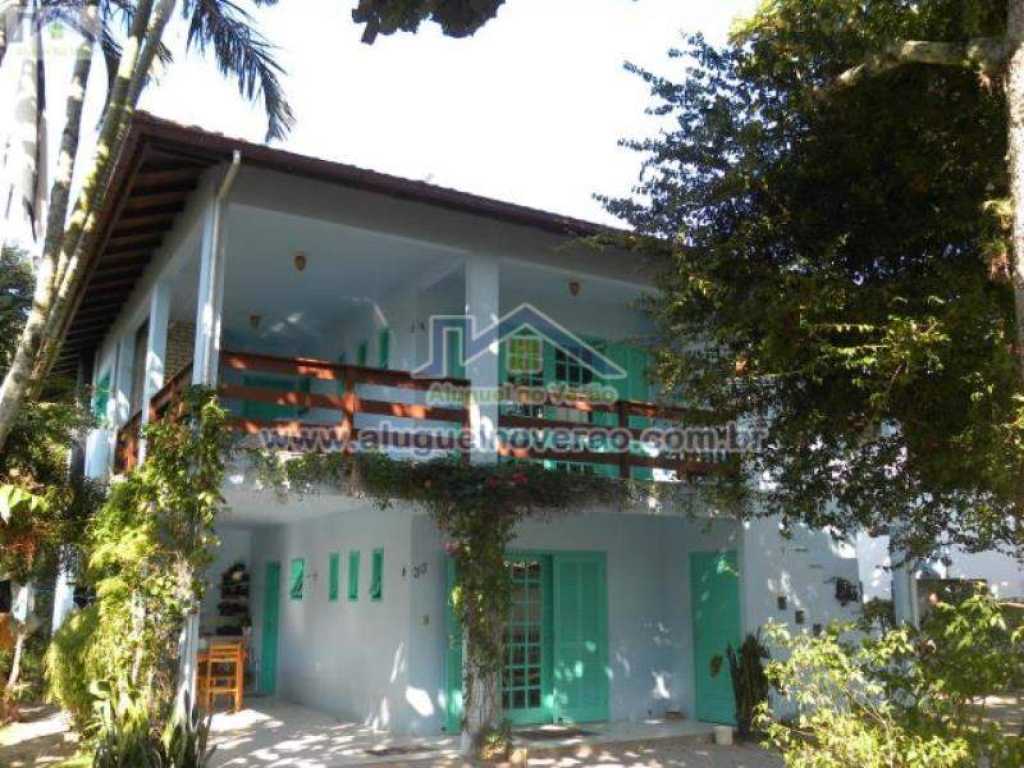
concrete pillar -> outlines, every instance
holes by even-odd
[[[196,331],[194,349],[192,383],[197,386],[216,387],[218,380],[220,341],[224,286],[224,250],[221,226],[224,203],[223,195],[215,192],[211,197],[203,218],[200,248],[200,272],[197,297]],[[182,708],[186,699],[194,706],[196,700],[196,675],[198,666],[199,636],[199,614],[197,609],[186,616],[179,641],[178,704]]]
[[[55,633],[63,624],[74,609],[74,587],[73,574],[67,561],[68,548],[64,548],[61,558],[62,562],[57,575],[54,592],[51,631]]]
[[[220,234],[223,203],[213,198],[204,214],[200,248],[200,269],[193,364],[193,384],[212,387],[217,383],[224,284],[224,250]]]
[[[115,432],[123,426],[131,417],[131,395],[135,332],[131,331],[125,333],[118,343],[116,370],[112,387],[113,391],[111,399],[115,405],[112,420]]]
[[[150,416],[149,403],[158,391],[164,386],[167,334],[170,313],[171,285],[168,280],[161,280],[154,285],[150,300],[142,406],[142,426],[148,424]],[[143,462],[146,452],[146,440],[141,440],[139,448],[139,460]]]
[[[498,258],[487,255],[474,255],[467,259],[465,270],[465,315],[470,319],[468,332],[475,337],[499,320],[500,314],[500,264]],[[470,428],[473,435],[472,461],[480,463],[493,463],[497,461],[497,434],[499,407],[493,397],[481,402],[471,397],[469,409]],[[470,382],[472,390],[493,390],[499,386],[499,343],[496,337],[491,341],[486,350],[466,365],[466,377]]]

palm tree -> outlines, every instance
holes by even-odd
[[[67,23],[82,36],[71,78],[55,178],[50,189],[40,252],[35,254],[37,266],[33,303],[14,356],[0,389],[0,451],[24,399],[36,395],[58,347],[59,329],[64,325],[73,295],[84,277],[85,256],[92,245],[98,214],[103,209],[114,161],[156,59],[170,64],[172,58],[162,42],[165,29],[179,2],[174,0],[17,0],[15,11],[25,11],[38,21],[58,20]],[[262,101],[268,122],[267,140],[285,137],[294,119],[279,80],[282,70],[274,58],[274,49],[258,30],[252,17],[232,0],[182,0],[180,10],[189,27],[186,50],[210,51],[221,74],[235,79],[243,98]],[[43,46],[19,46],[20,58],[12,55],[14,48],[6,36],[0,42],[0,66],[21,66],[27,73],[34,65],[37,77],[21,77],[19,86],[25,106],[18,136],[36,136],[36,140],[21,141],[14,214],[26,216],[35,235],[42,221],[39,188],[45,185],[45,165],[41,157],[45,99],[45,68],[30,57]],[[107,67],[106,100],[99,126],[95,155],[69,219],[70,189],[78,157],[84,96],[88,88],[90,65],[98,43]],[[277,0],[252,0],[256,6],[276,5]],[[38,43],[39,25],[26,24]],[[0,10],[12,2],[0,0]]]

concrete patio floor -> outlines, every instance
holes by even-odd
[[[250,708],[234,714],[220,713],[213,718],[211,742],[217,746],[210,768],[337,768],[368,765],[462,766],[457,750],[458,740],[453,737],[394,737],[360,724],[339,721],[323,713],[278,700],[250,700]],[[657,766],[661,768],[774,768],[782,762],[759,749],[747,747],[717,747],[711,744],[711,726],[690,721],[657,721],[586,724],[586,735],[559,739],[558,728],[552,728],[541,738],[518,739],[529,749],[530,766],[570,767]]]

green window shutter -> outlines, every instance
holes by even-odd
[[[383,549],[377,549],[372,552],[371,570],[370,595],[370,599],[374,601],[378,601],[382,600],[383,590],[382,580],[383,576],[383,563],[384,553]]]
[[[369,345],[368,341],[364,341],[359,344],[357,348],[356,363],[358,366],[365,367],[368,363]]]
[[[94,391],[92,413],[98,422],[106,421],[111,389],[111,376],[108,371],[100,379]]]
[[[447,373],[450,378],[465,378],[465,339],[464,335],[461,331],[454,329],[449,329],[445,331],[445,351],[447,355]]]
[[[559,718],[575,722],[590,722],[608,719],[608,696],[607,601],[605,557],[603,553],[567,552],[554,554],[554,614],[555,630],[554,653],[555,701]]]
[[[305,559],[301,558],[294,558],[291,562],[290,578],[289,585],[289,595],[292,600],[302,600],[305,574]]]
[[[359,585],[360,559],[360,553],[357,549],[349,552],[348,569],[348,600],[353,601],[358,601]]]
[[[390,360],[391,334],[389,329],[385,328],[380,331],[378,336],[379,368],[386,370],[390,368]]]
[[[463,716],[463,636],[462,629],[454,610],[454,592],[456,580],[456,568],[454,559],[447,557],[446,562],[446,576],[445,629],[446,634],[445,671],[446,700],[445,713],[445,729],[450,735],[461,732]]]
[[[329,601],[334,602],[338,600],[339,592],[340,562],[340,555],[337,553],[331,553],[329,557],[329,576],[328,597]]]

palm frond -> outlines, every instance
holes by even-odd
[[[274,48],[256,28],[254,19],[243,9],[229,0],[186,0],[182,8],[184,16],[190,20],[187,48],[194,46],[202,53],[211,47],[220,72],[237,80],[239,91],[249,101],[262,97],[268,124],[266,140],[283,138],[294,123],[294,114],[284,95],[279,77],[284,71],[274,58]],[[257,5],[274,5],[278,0],[257,0]]]

